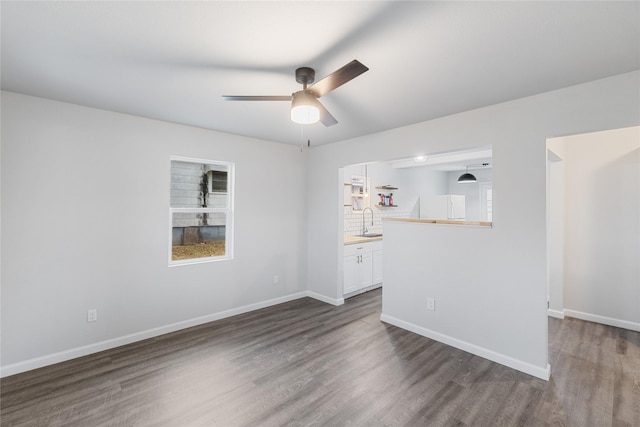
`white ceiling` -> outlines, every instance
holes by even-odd
[[[27,2],[1,1],[1,88],[6,90],[157,119],[297,145],[310,139],[313,146],[351,138],[618,74],[640,69],[640,2],[400,2],[396,1],[176,2],[69,2],[65,1]],[[301,88],[294,78],[294,70],[301,66],[315,67],[318,80],[355,58],[369,67],[369,71],[320,99],[340,123],[328,128],[319,123],[302,127],[290,122],[288,102],[224,102],[220,95],[287,95]]]

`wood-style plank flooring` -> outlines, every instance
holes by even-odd
[[[379,321],[382,293],[378,290],[349,299],[343,306],[335,307],[307,298],[256,311],[6,378],[1,380],[1,426],[10,426],[356,426],[640,426],[640,333],[572,319],[550,319],[550,360],[553,378],[547,382]]]

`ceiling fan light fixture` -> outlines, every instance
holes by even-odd
[[[293,94],[291,108],[291,120],[296,123],[301,124],[312,124],[318,122],[320,118],[320,110],[314,105],[315,101],[314,96],[303,90]]]

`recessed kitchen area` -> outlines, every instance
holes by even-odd
[[[342,265],[343,297],[348,298],[382,286],[384,279],[383,265],[384,255],[384,222],[395,221],[455,226],[491,226],[493,218],[492,163],[492,147],[476,147],[467,150],[419,155],[414,157],[350,165],[340,169],[340,175],[343,198],[341,230],[343,247]]]

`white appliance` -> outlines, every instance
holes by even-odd
[[[465,220],[465,195],[441,195],[435,196],[429,195],[420,197],[420,218],[425,219],[440,219]]]

